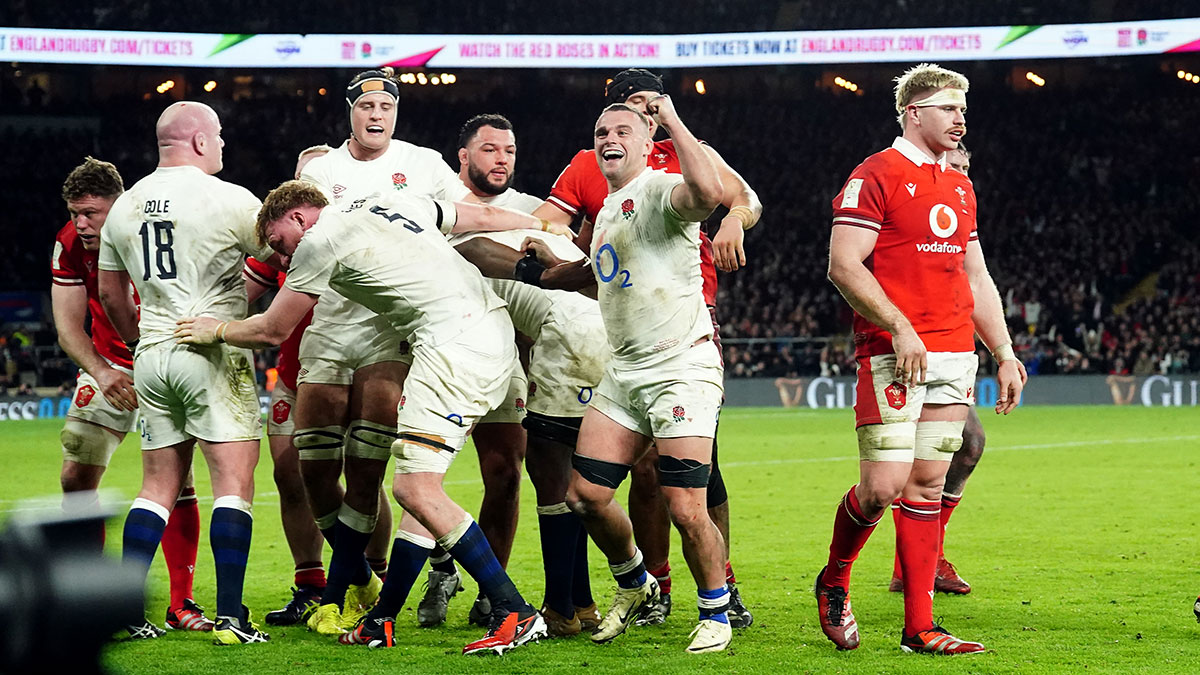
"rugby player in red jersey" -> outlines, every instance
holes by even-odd
[[[983,645],[955,638],[931,619],[934,576],[940,538],[941,495],[949,462],[962,444],[963,427],[973,398],[977,362],[973,335],[978,332],[999,363],[996,412],[1007,414],[1017,406],[1025,377],[1011,346],[999,296],[986,266],[976,232],[976,202],[970,179],[946,166],[944,154],[957,146],[965,132],[967,78],[931,64],[920,64],[897,78],[896,107],[903,134],[889,148],[870,156],[855,169],[834,202],[828,276],[855,311],[854,326],[858,372],[856,420],[860,460],[860,482],[847,492],[837,509],[828,563],[817,575],[814,588],[822,631],[840,649],[855,649],[860,640],[848,593],[851,566],[888,506],[899,497],[897,540],[904,589],[905,623],[900,646],[908,652],[959,654],[983,652]]]
[[[717,234],[710,240],[702,228],[700,253],[704,300],[713,318],[714,341],[720,346],[716,316],[717,268],[728,273],[747,264],[743,247],[744,231],[754,226],[762,215],[762,205],[753,189],[708,144],[704,148],[716,164],[724,190],[721,202],[729,211],[721,220]],[[656,451],[653,447],[632,469],[629,510],[638,546],[642,550],[648,570],[658,579],[661,591],[660,599],[639,618],[639,625],[662,623],[670,612],[669,518],[658,484]],[[561,223],[584,219],[576,243],[583,250],[590,250],[592,225],[609,191],[593,148],[578,152],[557,179],[546,202],[534,212],[535,216]],[[606,88],[607,103],[624,103],[646,114],[648,101],[665,93],[661,77],[646,70],[634,68],[617,72]],[[712,464],[707,501],[709,513],[723,535],[728,562],[730,536],[728,498],[717,457],[717,441],[714,436]],[[647,163],[651,168],[677,174],[681,172],[675,144],[669,139],[654,142]],[[726,573],[731,595],[729,618],[734,629],[749,626],[754,619],[742,602],[731,564],[726,564]],[[657,130],[657,124],[649,117],[651,139]]]
[[[98,502],[97,489],[114,450],[138,422],[138,406],[132,378],[132,354],[116,332],[100,304],[97,287],[97,263],[101,231],[113,202],[125,189],[115,165],[89,157],[69,174],[61,191],[72,219],[57,233],[52,262],[51,294],[54,320],[60,346],[80,368],[76,389],[61,435],[63,462],[60,478],[66,510],[87,508]],[[170,578],[170,602],[165,621],[171,629],[209,631],[214,625],[192,599],[200,527],[199,510],[190,474],[163,532],[162,547]],[[131,638],[154,638],[164,632],[149,621],[129,629]],[[84,329],[91,314],[91,335]]]
[[[947,472],[942,494],[940,519],[941,527],[941,536],[934,583],[935,591],[953,594],[965,595],[971,591],[971,585],[960,577],[954,565],[945,558],[944,551],[945,530],[953,511],[959,504],[967,481],[983,454],[986,438],[981,422],[975,408],[970,407],[963,435],[963,445],[955,454]],[[960,141],[957,148],[945,154],[948,167],[969,176],[971,154]],[[889,592],[902,592],[903,588],[899,555],[894,560],[893,576],[889,584]],[[898,504],[893,504],[893,516],[897,523],[900,514]]]

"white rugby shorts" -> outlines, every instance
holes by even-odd
[[[622,426],[650,438],[714,437],[723,397],[723,371],[720,353],[712,340],[708,339],[667,360],[640,368],[610,360],[604,376],[589,404]]]
[[[201,346],[176,344],[172,341],[142,347],[135,357],[134,380],[140,406],[142,450],[152,450],[194,439],[217,442],[258,440],[261,436],[261,417],[251,350],[223,344]]]

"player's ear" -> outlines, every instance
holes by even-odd
[[[203,132],[198,132],[192,136],[192,144],[194,152],[198,155],[204,155],[207,147],[208,141],[206,134]]]
[[[466,148],[458,148],[458,158],[462,167],[468,164],[467,157],[468,159],[468,152]]]

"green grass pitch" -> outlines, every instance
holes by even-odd
[[[737,633],[728,652],[695,658],[683,653],[696,617],[691,602],[694,588],[675,539],[673,545],[675,612],[663,627],[634,628],[610,645],[594,646],[584,636],[523,647],[501,658],[460,656],[461,645],[482,635],[465,621],[474,587],[452,601],[449,622],[439,629],[417,629],[414,608],[422,589],[418,586],[398,621],[400,647],[390,650],[343,647],[298,628],[272,628],[270,644],[220,649],[198,634],[170,634],[156,641],[111,645],[105,664],[118,673],[171,673],[554,672],[889,673],[964,672],[1200,672],[1200,630],[1190,610],[1200,586],[1196,491],[1200,438],[1200,417],[1195,409],[1042,407],[1021,409],[1004,420],[984,411],[989,447],[950,525],[946,553],[975,588],[968,597],[937,596],[934,612],[955,635],[985,643],[987,654],[954,658],[904,655],[897,646],[902,623],[902,598],[886,591],[892,563],[893,527],[887,516],[855,565],[852,594],[863,642],[857,652],[837,653],[820,633],[811,592],[813,577],[825,559],[836,501],[858,477],[851,412],[762,409],[726,409],[721,426],[721,456],[733,513],[733,563],[755,624]],[[0,519],[28,506],[30,497],[56,503],[59,421],[5,422],[0,447],[6,469],[0,476]],[[279,523],[269,456],[264,452],[257,474],[256,524],[245,598],[258,617],[287,600],[292,566]],[[541,600],[541,567],[531,485],[522,487],[522,516],[510,572],[527,599],[536,604]],[[196,470],[203,520],[195,599],[211,608],[215,599],[207,526],[211,495],[202,460]],[[477,509],[480,491],[474,451],[466,449],[447,476],[447,491],[470,511]],[[135,438],[119,449],[103,485],[130,500],[141,481]],[[148,616],[161,623],[168,591],[160,554],[150,574]],[[611,578],[594,548],[592,581],[602,610],[611,596]],[[109,551],[118,554],[120,519],[110,529]]]

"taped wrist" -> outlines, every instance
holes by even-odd
[[[535,254],[531,251],[519,260],[514,267],[513,278],[518,281],[541,288],[541,278],[546,269],[537,259]]]
[[[1006,361],[1014,361],[1018,360],[1016,356],[1011,343],[1008,343],[997,347],[991,352],[997,364],[1003,363]]]

